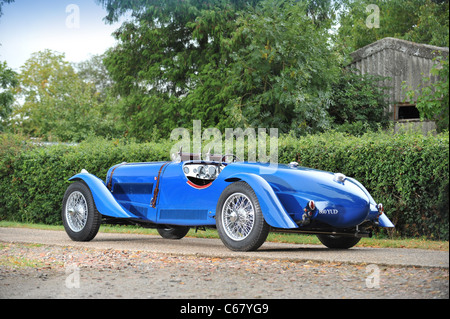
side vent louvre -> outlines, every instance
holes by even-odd
[[[160,211],[160,219],[167,220],[183,219],[188,220],[206,220],[208,211],[206,210],[177,210],[167,209],[163,209],[161,210]]]

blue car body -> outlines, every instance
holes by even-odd
[[[205,226],[216,226],[217,205],[220,197],[226,187],[235,182],[245,182],[252,188],[258,200],[265,222],[274,230],[284,230],[311,233],[346,234],[364,237],[370,233],[366,230],[373,226],[395,227],[382,211],[382,206],[376,203],[364,186],[354,179],[338,174],[301,167],[294,164],[287,165],[281,164],[274,165],[243,162],[202,161],[189,159],[184,161],[140,163],[121,163],[110,168],[104,181],[85,171],[70,178],[70,181],[83,180],[90,190],[98,212],[109,221],[128,221],[144,225]],[[312,209],[308,206],[311,200],[314,204]]]

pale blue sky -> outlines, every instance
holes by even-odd
[[[6,61],[8,66],[18,71],[32,53],[46,49],[50,49],[61,53],[65,53],[67,62],[79,62],[87,59],[92,55],[102,53],[115,44],[115,40],[111,34],[120,27],[121,23],[117,23],[113,25],[106,24],[103,20],[107,12],[93,0],[16,0],[12,3],[3,5],[3,14],[0,18],[0,61]],[[75,18],[79,16],[79,25]]]

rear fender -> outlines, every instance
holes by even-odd
[[[241,173],[230,176],[225,180],[226,182],[242,181],[246,182],[254,191],[257,197],[265,220],[270,226],[278,228],[298,228],[298,226],[287,213],[272,188],[266,180],[256,174],[248,173]]]
[[[379,217],[378,220],[379,226],[389,228],[394,228],[395,226],[383,212]]]
[[[370,210],[369,217],[370,215],[375,216],[377,216],[378,224],[379,226],[389,228],[394,228],[395,226],[384,213],[380,215],[375,201],[367,190],[361,183],[356,180],[348,177],[346,178],[355,184],[365,193],[369,200],[371,209]]]
[[[84,181],[88,186],[92,194],[96,208],[100,214],[107,216],[121,218],[138,218],[120,205],[116,200],[108,189],[103,181],[94,175],[90,174],[84,170],[82,172],[70,178],[69,181],[73,181],[80,180]]]

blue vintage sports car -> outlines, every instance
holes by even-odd
[[[234,155],[208,156],[206,160],[201,160],[198,154],[186,154],[179,152],[178,161],[142,163],[121,163],[110,168],[104,181],[84,170],[69,179],[74,182],[66,190],[62,206],[62,217],[65,229],[70,238],[76,241],[90,241],[96,236],[101,223],[116,224],[136,224],[146,227],[156,228],[162,237],[170,239],[182,239],[192,227],[216,227],[223,244],[232,250],[245,251],[257,250],[263,243],[270,231],[296,232],[316,235],[326,247],[344,249],[352,247],[363,237],[370,237],[374,226],[395,227],[383,212],[383,205],[375,202],[364,186],[354,179],[341,174],[300,167],[294,162],[287,165],[275,165],[241,162]]]

